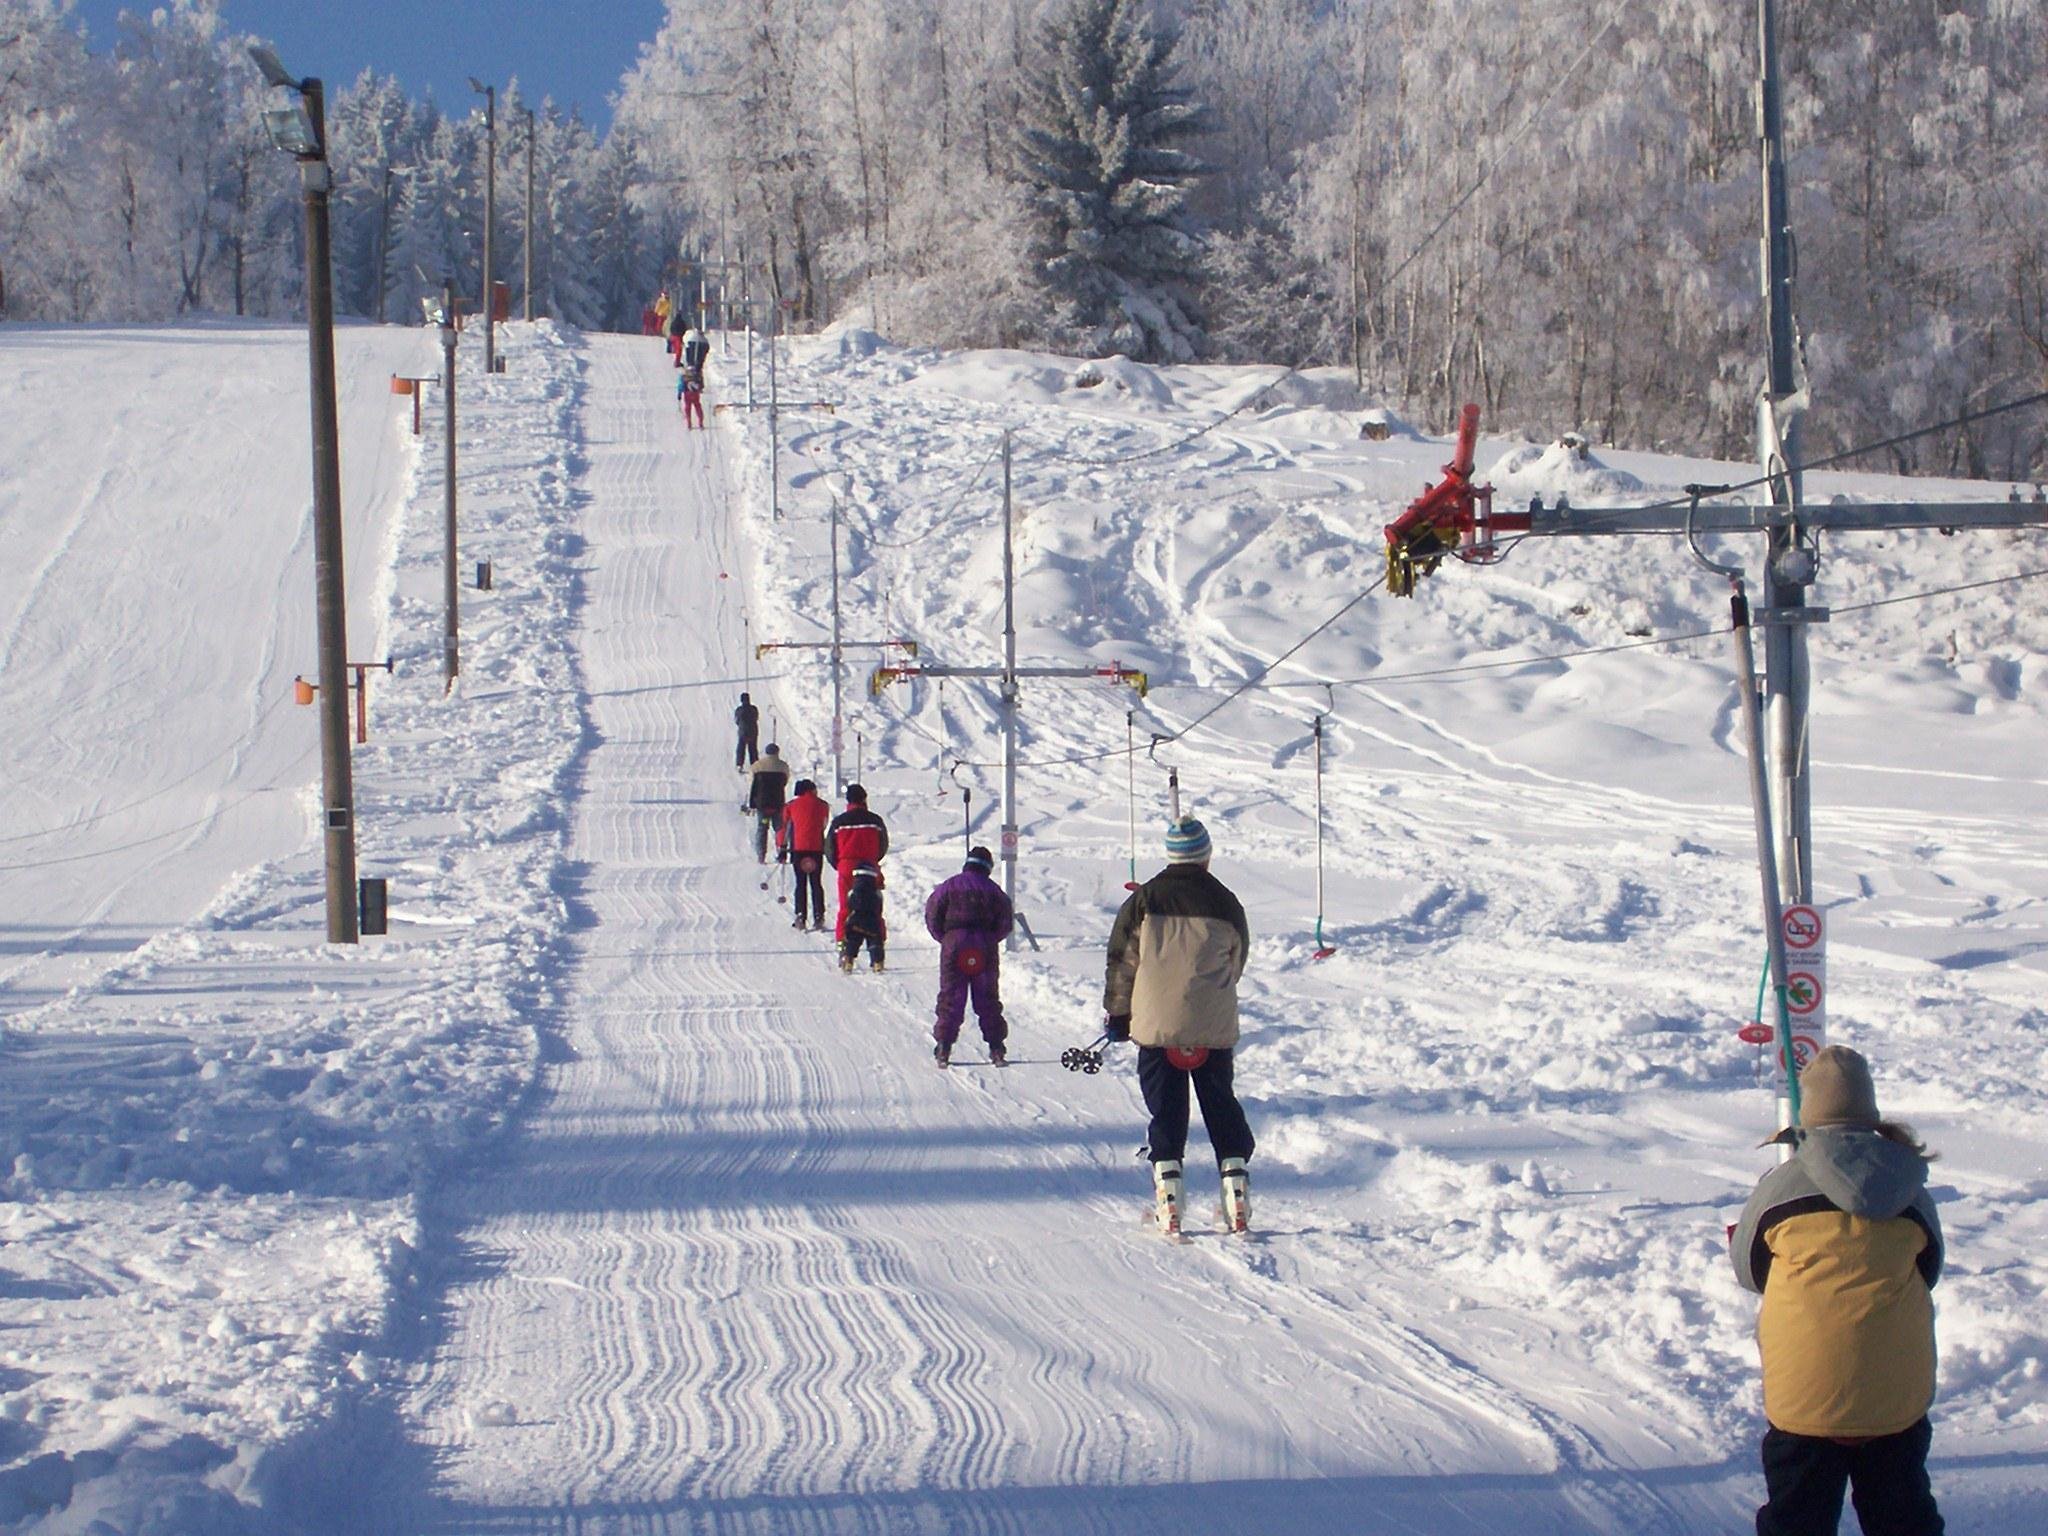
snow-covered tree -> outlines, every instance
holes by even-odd
[[[85,159],[79,141],[89,62],[82,38],[67,24],[68,0],[0,0],[0,314],[81,317],[90,310],[93,295],[76,240],[81,207],[77,177]]]
[[[1205,167],[1181,145],[1205,130],[1206,115],[1177,80],[1175,30],[1149,19],[1140,0],[1057,0],[1042,17],[1035,56],[1023,74],[1019,164],[1037,217],[1034,247],[1049,311],[1059,335],[1093,350],[1172,360],[1192,359],[1203,348],[1203,333],[1191,311],[1190,287],[1198,269],[1202,249],[1187,208],[1188,189]]]

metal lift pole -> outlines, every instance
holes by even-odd
[[[1757,102],[1765,222],[1762,280],[1770,349],[1766,389],[1758,407],[1758,459],[1785,520],[1770,530],[1762,583],[1765,637],[1765,710],[1781,905],[1810,902],[1813,889],[1809,718],[1811,678],[1805,616],[1807,593],[1818,565],[1802,517],[1801,438],[1805,398],[1797,364],[1792,288],[1795,259],[1783,141],[1782,101],[1775,0],[1758,0],[1760,68]]]

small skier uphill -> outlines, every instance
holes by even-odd
[[[888,830],[881,817],[869,809],[866,788],[856,783],[845,787],[846,809],[831,821],[825,836],[825,858],[837,873],[838,910],[835,925],[835,940],[844,943],[848,902],[857,869],[864,864],[880,867],[889,847]]]

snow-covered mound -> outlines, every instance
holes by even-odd
[[[1076,390],[1099,390],[1108,395],[1122,397],[1134,403],[1169,407],[1175,400],[1174,390],[1162,370],[1138,363],[1120,353],[1106,358],[1084,362],[1072,372],[1071,385]]]
[[[1491,483],[1503,505],[1538,497],[1551,504],[1561,496],[1578,505],[1642,493],[1644,482],[1629,472],[1608,467],[1581,439],[1568,436],[1548,445],[1525,444],[1502,454],[1482,476],[1482,483]]]

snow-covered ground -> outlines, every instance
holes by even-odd
[[[1753,1308],[1726,1273],[1721,1228],[1767,1163],[1765,1062],[1738,1039],[1763,957],[1725,638],[1544,660],[1717,625],[1723,591],[1667,540],[1522,546],[1498,569],[1446,568],[1411,603],[1368,597],[1242,697],[1178,734],[1377,575],[1381,526],[1447,457],[1441,439],[1358,437],[1361,402],[1340,378],[893,349],[855,330],[797,344],[781,391],[837,407],[783,415],[783,522],[769,523],[762,413],[684,436],[654,343],[513,327],[507,376],[465,378],[464,559],[493,558],[497,590],[464,593],[465,676],[441,696],[438,428],[418,455],[383,376],[433,366],[418,331],[343,337],[354,645],[398,658],[357,759],[365,871],[392,877],[395,933],[346,954],[322,947],[312,720],[282,703],[311,646],[301,351],[290,331],[0,331],[0,535],[34,556],[1,570],[0,985],[9,1184],[0,1217],[0,1516],[30,1529],[604,1531],[1723,1531],[1756,1499]],[[1839,615],[1815,635],[1817,888],[1830,913],[1833,1034],[1872,1055],[1886,1103],[1934,1142],[1953,1262],[1943,1286],[1935,1474],[1955,1531],[2032,1532],[2048,1518],[2048,1383],[2042,1382],[2048,840],[2039,583],[1846,609],[2047,564],[2039,534],[1835,540],[1816,595]],[[1042,945],[1005,962],[1018,1066],[933,1073],[926,1035],[934,958],[914,911],[959,854],[964,786],[983,842],[1001,822],[992,690],[923,680],[867,695],[868,652],[847,668],[847,750],[892,826],[890,975],[842,978],[741,857],[728,713],[750,681],[799,767],[830,775],[830,683],[816,650],[754,662],[746,642],[825,638],[830,499],[840,498],[846,635],[916,637],[930,662],[1000,659],[999,434],[1013,429],[1022,661],[1145,668],[1149,700],[1096,681],[1026,683],[1020,904]],[[1143,1118],[1125,1059],[1080,1078],[1056,1058],[1095,1033],[1102,942],[1129,871],[1127,772],[1136,780],[1140,875],[1156,867],[1172,766],[1256,935],[1239,1078],[1258,1137],[1256,1240],[1163,1245],[1141,1226]],[[1598,466],[1488,438],[1479,462],[1517,492],[1652,494],[1743,469],[1603,450]],[[1312,716],[1325,713],[1329,960],[1314,961]],[[1884,477],[1817,475],[1810,494],[1890,495]],[[714,364],[713,401],[742,400],[738,345]],[[151,346],[161,388],[122,387]]]

